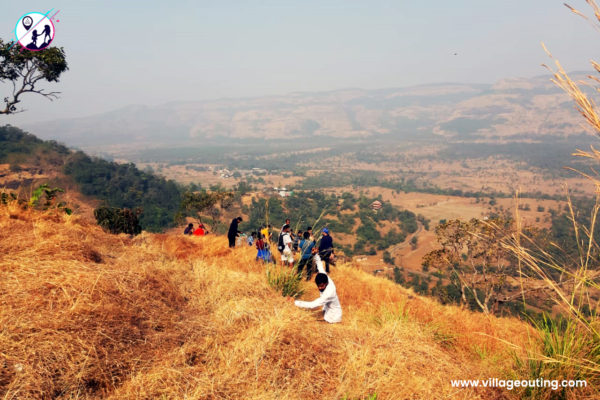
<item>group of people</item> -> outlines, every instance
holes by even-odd
[[[335,257],[332,238],[328,228],[322,229],[320,240],[316,240],[310,226],[305,231],[299,230],[296,233],[292,232],[290,220],[286,219],[285,223],[280,230],[277,241],[277,248],[280,254],[282,265],[293,268],[295,263],[295,257],[299,257],[297,268],[297,272],[300,277],[305,269],[306,281],[311,279],[314,271],[316,270],[315,283],[320,293],[320,297],[311,302],[292,299],[297,307],[308,309],[323,307],[323,320],[329,323],[341,323],[342,311],[335,285],[329,275],[331,265],[335,265]],[[274,244],[272,235],[271,224],[263,227],[257,232],[251,232],[246,241],[247,245],[256,247],[257,251],[256,259],[269,263],[275,263],[270,245]],[[231,222],[228,233],[229,248],[235,248],[238,237],[242,237],[243,233],[239,229],[239,224],[243,221],[242,217],[236,217]],[[185,235],[203,236],[209,233],[201,222],[196,230],[191,222],[184,230]]]
[[[282,265],[293,268],[298,259],[297,270],[300,275],[305,269],[307,280],[311,279],[312,273],[316,268],[314,261],[315,255],[319,255],[320,260],[325,263],[325,269],[328,274],[331,265],[335,265],[335,256],[332,237],[328,228],[323,228],[322,233],[318,246],[311,227],[307,227],[305,231],[300,230],[293,232],[291,228],[290,218],[286,220],[280,231],[276,242],[273,239],[271,225],[263,226],[259,231],[250,233],[246,241],[247,245],[256,247],[257,253],[256,260],[275,263],[275,259],[271,250],[271,245],[276,243]],[[235,248],[237,236],[244,234],[238,228],[241,217],[237,217],[232,220],[228,234],[229,246]]]
[[[300,277],[305,269],[306,281],[311,280],[314,269],[316,269],[315,283],[320,293],[319,298],[310,302],[298,300],[294,300],[294,304],[301,308],[312,309],[318,307],[323,307],[323,320],[330,323],[341,323],[342,311],[335,285],[329,276],[330,265],[335,265],[335,257],[333,245],[333,239],[328,228],[322,229],[318,246],[311,227],[307,227],[306,231],[298,230],[295,234],[292,230],[290,218],[286,220],[280,231],[277,240],[277,249],[280,253],[282,265],[293,268],[295,263],[295,257],[299,257],[297,268],[297,272]],[[271,252],[272,237],[271,224],[263,227],[257,232],[252,232],[246,241],[249,246],[254,245],[257,250],[256,260],[276,263]],[[239,232],[239,223],[243,221],[240,216],[232,220],[228,233],[229,247],[235,247],[236,239],[243,232]]]
[[[203,236],[209,233],[208,231],[202,223],[199,223],[198,227],[194,230],[194,225],[193,223],[189,223],[187,227],[185,228],[184,233],[185,235],[202,236]]]

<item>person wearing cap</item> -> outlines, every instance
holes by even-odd
[[[311,309],[322,306],[324,320],[329,323],[339,323],[342,319],[342,310],[333,280],[331,279],[323,268],[323,264],[315,247],[313,248],[314,256],[313,261],[316,265],[319,272],[314,279],[320,294],[319,298],[309,302],[307,301],[295,300],[294,304],[298,307],[306,309]]]
[[[319,248],[318,247],[320,257],[325,263],[325,268],[327,273],[331,272],[329,268],[330,264],[335,265],[333,260],[334,256],[333,241],[328,228],[324,228],[322,231],[322,236],[320,241]]]

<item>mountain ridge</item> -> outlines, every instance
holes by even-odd
[[[442,138],[456,138],[475,139],[529,135],[554,135],[567,136],[586,132],[575,122],[576,111],[565,94],[551,82],[549,74],[532,78],[512,78],[500,80],[493,84],[436,83],[398,88],[366,89],[351,88],[320,92],[295,92],[284,95],[192,101],[174,101],[156,106],[134,105],[96,115],[24,125],[41,137],[65,141],[84,148],[95,146],[114,146],[136,144],[148,146],[200,144],[204,141],[216,138],[245,139],[290,139],[311,137],[354,138],[364,138],[374,135],[391,135],[398,138],[417,138],[423,135],[436,135]]]

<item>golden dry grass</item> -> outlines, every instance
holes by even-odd
[[[98,227],[72,216],[25,211],[11,205],[0,207],[0,391],[2,399],[42,398],[249,399],[357,399],[376,393],[379,399],[492,399],[509,397],[510,392],[451,388],[450,380],[510,376],[513,362],[512,349],[499,338],[521,345],[527,342],[527,326],[518,320],[489,317],[423,299],[383,278],[373,277],[350,266],[337,266],[332,273],[344,311],[343,324],[331,325],[318,321],[319,313],[300,310],[267,285],[263,265],[254,261],[255,251],[246,247],[230,251],[224,237],[191,238],[175,235],[143,234],[133,239],[106,234]],[[305,299],[318,295],[313,283],[307,283]]]

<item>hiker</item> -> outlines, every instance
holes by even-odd
[[[196,230],[193,233],[194,236],[203,236],[207,233],[208,233],[205,229],[203,224],[200,224]]]
[[[240,246],[243,244],[247,243],[247,237],[246,233],[242,232],[237,238],[236,236],[236,240],[235,247]]]
[[[251,247],[256,239],[257,234],[256,232],[252,232],[250,236],[248,236],[247,243]]]
[[[320,292],[320,297],[310,302],[306,301],[295,300],[294,303],[297,307],[308,309],[312,309],[321,306],[323,307],[323,316],[325,321],[329,323],[339,323],[342,319],[342,309],[337,294],[335,285],[333,281],[323,269],[323,264],[314,247],[315,253],[314,260],[319,271],[315,278],[315,282]]]
[[[265,227],[263,224],[263,228],[260,231],[260,232],[263,236],[263,240],[265,240],[268,244],[271,240],[271,226],[270,224]]]
[[[272,258],[268,245],[269,244],[265,242],[265,239],[263,235],[259,233],[258,238],[255,243],[255,245],[257,249],[257,253],[256,260],[262,260],[265,262],[271,262]]]
[[[306,267],[306,279],[307,281],[311,279],[312,272],[313,250],[314,249],[316,253],[315,242],[310,240],[310,234],[308,231],[303,233],[303,238],[299,244],[300,256],[300,260],[297,268],[299,276],[301,276],[303,268]]]
[[[319,246],[318,251],[319,249],[319,254],[321,258],[325,263],[326,269],[325,267],[327,273],[331,272],[329,266],[331,265],[335,265],[334,256],[333,241],[330,235],[328,228],[324,228],[322,231],[322,235]]]
[[[313,227],[309,226],[306,231],[309,232],[310,238],[309,237],[310,241],[316,242],[315,241],[315,239],[313,235],[312,228]]]
[[[293,267],[294,259],[292,249],[292,240],[290,236],[290,226],[286,224],[282,227],[282,231],[280,234],[278,242],[278,249],[281,253],[281,257],[282,265],[288,264],[289,267]]]
[[[287,218],[282,226],[278,236],[278,245],[284,233],[284,228],[286,225],[290,227],[291,227],[290,220],[291,219]],[[291,234],[290,237],[291,239]]]
[[[299,248],[299,243],[303,238],[303,234],[302,230],[298,230],[298,231],[294,238],[293,239],[293,248],[294,252],[298,252]]]
[[[189,223],[187,227],[186,227],[184,231],[184,235],[192,235],[194,230],[193,227],[193,223]]]
[[[229,246],[230,248],[234,248],[236,243],[236,240],[237,236],[241,233],[238,229],[238,227],[239,223],[243,221],[242,217],[237,217],[232,220],[232,221],[229,228],[228,234]]]

